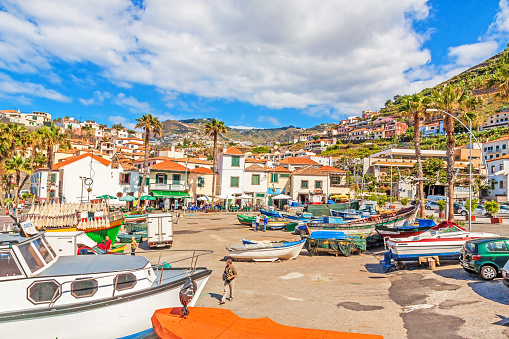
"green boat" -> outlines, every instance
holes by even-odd
[[[237,215],[237,218],[240,224],[251,226],[253,221],[255,220],[255,216],[241,215]]]
[[[137,223],[125,222],[124,224],[124,228],[126,233],[137,232],[146,232],[147,230],[147,223]]]
[[[132,237],[135,237],[135,241],[139,244],[142,240],[143,242],[143,235],[141,234],[134,234],[120,233],[117,235],[117,239],[118,239],[120,243],[131,243],[132,239]]]
[[[133,215],[127,214],[123,216],[125,217],[126,222],[144,222],[147,220],[148,214]]]
[[[110,222],[110,226],[108,228],[94,229],[86,229],[85,232],[87,236],[97,243],[99,243],[104,240],[106,242],[106,236],[108,236],[110,240],[114,243],[120,230],[120,229],[124,222],[124,217]]]

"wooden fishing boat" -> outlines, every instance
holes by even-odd
[[[123,225],[124,219],[123,218],[114,220],[109,223],[109,227],[104,228],[100,227],[94,228],[88,227],[81,229],[78,224],[78,230],[83,230],[91,239],[97,243],[99,243],[104,240],[106,242],[106,235],[114,243],[116,239],[122,225]]]
[[[255,216],[243,215],[238,214],[237,217],[238,220],[240,224],[245,225],[251,226],[253,221],[255,220]]]
[[[137,223],[125,222],[124,224],[124,228],[126,233],[137,232],[147,232],[147,223]]]
[[[289,222],[289,221],[285,219],[276,218],[274,219],[269,219],[267,224],[267,228],[268,227],[272,229],[281,229],[286,226]],[[261,223],[262,225],[262,222]]]
[[[394,227],[392,228],[407,226],[412,224],[418,211],[417,207],[410,207],[408,208],[404,208],[397,211],[392,211],[377,215],[367,217],[362,219],[346,221],[341,223],[328,223],[310,222],[306,224],[308,230],[307,233],[311,230],[321,229],[330,230],[336,230],[345,232],[348,235],[358,235],[363,237],[367,237],[374,231],[376,226]]]
[[[136,242],[139,243],[143,240],[143,235],[141,234],[135,234],[119,233],[117,236],[118,242],[123,243],[131,243],[132,239],[132,237],[134,237]]]
[[[230,257],[237,260],[268,261],[275,261],[279,259],[288,260],[296,258],[299,254],[306,241],[306,240],[280,243],[258,243],[252,244],[232,245],[227,248]]]
[[[124,215],[125,221],[130,223],[135,222],[144,222],[147,220],[148,216],[148,214],[132,215],[126,214],[128,215]]]
[[[436,226],[436,224],[433,220],[429,219],[417,219],[419,224],[415,224],[408,226],[396,227],[392,227],[384,225],[377,225],[376,230],[382,237],[387,238],[402,238],[416,236],[423,233]]]
[[[275,322],[268,318],[249,319],[239,317],[230,310],[226,309],[209,308],[201,307],[189,307],[189,313],[186,317],[182,318],[182,307],[177,308],[170,308],[157,310],[152,317],[152,322],[154,330],[159,338],[214,339],[218,338],[271,339],[291,338],[300,339],[304,338],[311,339],[383,339],[383,336],[313,329],[301,328],[282,325]]]
[[[269,217],[280,218],[283,216],[278,212],[276,211],[270,211],[261,209],[260,212],[263,215],[265,215]]]

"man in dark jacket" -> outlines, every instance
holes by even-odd
[[[233,297],[234,281],[237,275],[237,272],[235,268],[232,264],[232,260],[228,258],[227,262],[227,266],[226,266],[223,274],[224,286],[224,292],[220,304],[225,304],[225,300],[227,295],[229,295],[229,302],[233,301]]]

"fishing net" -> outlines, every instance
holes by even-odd
[[[341,239],[310,239],[308,238],[306,242],[306,248],[311,255],[316,255],[319,251],[323,251],[336,254],[340,253],[346,256],[350,256],[353,250],[361,253],[366,250],[366,240],[359,238],[347,239],[349,240]]]

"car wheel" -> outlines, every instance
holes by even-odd
[[[463,216],[467,216],[468,213],[466,211],[462,211],[461,214]]]
[[[481,268],[480,273],[481,277],[485,280],[493,280],[498,274],[496,268],[490,265],[486,265]]]

